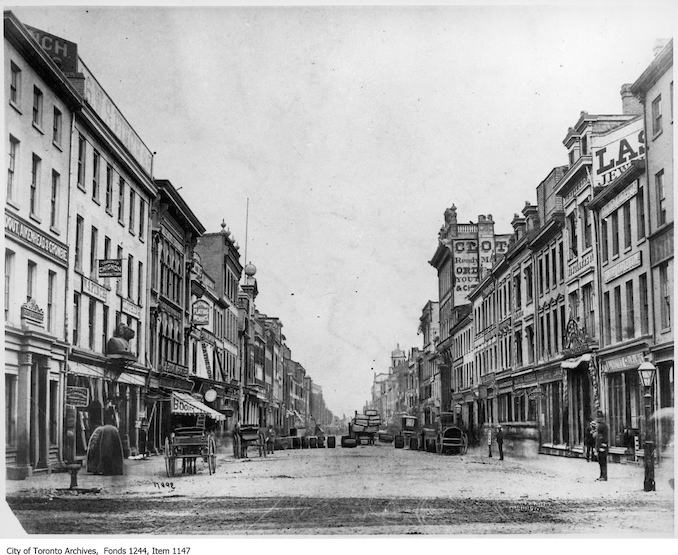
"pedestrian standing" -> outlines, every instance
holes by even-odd
[[[496,440],[498,447],[500,457],[499,461],[504,459],[503,446],[503,441],[504,435],[503,430],[501,425],[499,425],[497,429],[496,436]]]
[[[602,411],[597,411],[597,418],[596,449],[600,470],[600,475],[597,481],[607,481],[607,465],[608,443],[608,427],[605,421],[604,414]]]
[[[588,462],[592,459],[594,459],[594,451],[596,442],[595,437],[595,427],[596,425],[594,421],[591,421],[586,429],[585,436],[585,453],[586,461]]]
[[[266,443],[266,450],[267,454],[273,454],[274,452],[275,431],[270,424],[267,430],[265,439]]]
[[[492,428],[488,426],[487,443],[488,441],[488,455],[491,459],[492,457]]]

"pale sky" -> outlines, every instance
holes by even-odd
[[[21,21],[77,43],[82,58],[156,156],[155,177],[171,179],[209,232],[218,231],[224,218],[244,251],[246,197],[250,198],[248,258],[258,267],[259,311],[281,318],[292,355],[322,387],[329,408],[338,415],[360,409],[370,393],[373,372],[385,371],[396,342],[405,349],[422,344],[417,329],[422,307],[430,299],[437,300],[437,276],[428,262],[435,251],[444,209],[455,202],[462,223],[491,212],[498,232],[509,232],[512,215],[522,209],[525,200],[536,202],[536,186],[553,167],[567,162],[562,140],[583,109],[591,113],[621,113],[620,84],[634,81],[651,61],[655,39],[672,36],[677,13],[670,3],[625,5],[615,2],[606,6],[548,7],[425,7],[103,8],[15,7]]]

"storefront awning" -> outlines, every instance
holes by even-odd
[[[199,414],[203,413],[218,421],[227,419],[225,415],[209,407],[186,393],[178,392],[173,392],[171,400],[171,412],[177,414]]]
[[[562,361],[561,366],[565,369],[573,369],[577,367],[583,363],[590,363],[592,354],[588,353],[582,355],[579,357]]]

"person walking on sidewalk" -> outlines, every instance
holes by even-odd
[[[607,465],[608,443],[608,427],[605,421],[604,414],[600,409],[597,413],[596,449],[600,470],[600,475],[597,481],[607,481]]]
[[[488,426],[487,438],[488,450],[488,455],[491,459],[492,457],[492,427]]]
[[[504,435],[503,430],[501,425],[500,424],[497,428],[496,436],[496,440],[498,447],[500,457],[499,460],[504,460],[503,445],[503,441]]]

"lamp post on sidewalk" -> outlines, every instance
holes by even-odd
[[[645,361],[639,366],[638,370],[641,381],[644,387],[645,411],[644,462],[645,475],[644,480],[644,491],[655,491],[654,468],[654,445],[652,429],[652,408],[653,402],[651,390],[655,376],[656,368],[651,362]]]

